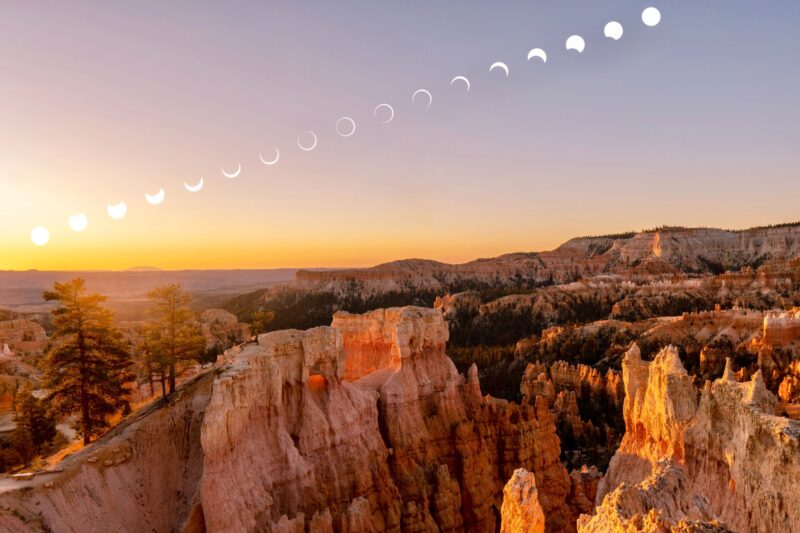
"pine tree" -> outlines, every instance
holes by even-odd
[[[188,307],[192,296],[179,284],[170,284],[152,289],[147,295],[152,303],[148,326],[148,336],[149,358],[160,370],[163,398],[167,399],[165,381],[169,380],[169,393],[174,392],[176,383],[176,366],[179,360],[196,360],[203,356],[205,348],[205,339],[196,320],[196,314]]]
[[[27,388],[18,394],[16,404],[16,426],[12,436],[13,447],[27,463],[42,451],[44,445],[52,441],[56,434],[56,426],[55,419],[48,410],[44,402],[33,396],[31,389]]]
[[[87,294],[84,279],[76,279],[63,283],[55,283],[53,290],[44,293],[45,300],[60,303],[53,311],[54,343],[45,360],[48,386],[55,410],[61,414],[80,413],[78,428],[86,445],[108,427],[107,417],[120,410],[129,408],[126,386],[134,377],[130,370],[131,362],[129,352],[118,329],[113,326],[113,313],[102,306],[106,298],[101,294]]]
[[[255,338],[256,345],[259,343],[258,336],[263,333],[275,318],[275,312],[271,310],[260,309],[260,310],[254,312],[252,316],[250,327],[251,333]]]

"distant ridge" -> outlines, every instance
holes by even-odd
[[[149,266],[135,266],[124,270],[124,272],[163,272],[163,269],[157,267]]]

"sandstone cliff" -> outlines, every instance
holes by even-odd
[[[372,268],[334,271],[298,271],[292,287],[343,294],[355,283],[362,295],[402,291],[412,289],[445,292],[471,287],[528,287],[544,283],[567,283],[581,278],[610,273],[647,276],[686,273],[719,274],[726,271],[768,265],[779,270],[778,262],[792,260],[800,256],[800,224],[732,231],[717,229],[668,228],[613,236],[572,239],[553,251],[537,253],[517,253],[455,265],[420,259],[410,259],[383,264]]]
[[[626,395],[624,405],[626,433],[599,489],[598,500],[601,504],[595,517],[581,519],[580,531],[613,531],[611,521],[619,519],[628,525],[652,519],[677,528],[681,521],[695,523],[696,527],[720,527],[717,521],[734,531],[771,532],[798,531],[800,523],[800,423],[775,415],[776,399],[766,388],[758,371],[749,382],[736,383],[729,361],[722,378],[707,383],[699,395],[682,365],[676,349],[667,346],[650,362],[641,361],[638,348],[633,346],[622,363]]]
[[[64,461],[63,472],[0,485],[0,530],[20,532],[48,529],[55,532],[101,531],[274,532],[463,531],[494,532],[499,525],[504,485],[518,467],[533,473],[547,531],[574,531],[574,517],[566,502],[571,482],[559,459],[559,441],[544,401],[532,408],[482,397],[475,367],[464,378],[445,354],[447,329],[439,312],[426,308],[383,309],[363,315],[338,314],[331,327],[276,332],[260,336],[260,344],[229,351],[213,370],[185,386],[169,406],[143,412],[94,445]]]

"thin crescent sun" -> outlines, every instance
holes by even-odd
[[[223,167],[221,170],[223,175],[227,178],[231,179],[235,178],[239,176],[242,170],[242,168],[241,163],[239,163],[236,170],[233,172],[227,172]]]
[[[259,158],[262,163],[266,165],[271,166],[275,164],[279,161],[280,157],[280,153],[279,149],[276,147],[274,148],[275,152],[275,157],[271,160],[265,160],[261,154],[259,154]]]
[[[428,102],[425,107],[430,107],[432,104],[432,94],[426,89],[417,89],[413,94],[411,98],[412,105],[413,104],[414,104],[418,95],[422,94],[428,97]]]
[[[376,106],[374,110],[373,115],[377,118],[379,110],[383,108],[388,109],[390,114],[389,118],[386,120],[378,120],[382,124],[387,124],[391,122],[394,118],[395,113],[393,108],[390,104],[386,103],[382,103]]]
[[[543,64],[547,62],[547,54],[543,49],[539,48],[534,48],[528,52],[527,59],[529,61],[534,58],[538,58],[542,60]]]
[[[471,85],[469,79],[464,76],[455,76],[450,82],[451,87],[457,81],[463,81],[466,85],[466,91],[469,92],[471,87]]]
[[[189,185],[188,183],[184,182],[184,186],[186,190],[193,193],[198,192],[203,188],[204,184],[204,178],[201,177],[198,183],[194,185]]]
[[[499,61],[497,61],[490,66],[489,70],[490,72],[497,68],[498,68],[504,71],[507,78],[509,75],[509,69],[507,65],[503,62]]]
[[[161,204],[164,200],[165,196],[165,192],[162,187],[157,194],[151,195],[145,192],[145,198],[147,202],[151,205],[157,205]]]
[[[298,136],[297,141],[297,146],[302,150],[308,152],[314,150],[317,145],[318,141],[317,135],[313,132],[309,130],[306,130],[306,133],[310,134],[313,139],[313,143],[309,146],[304,146],[301,141],[300,136]]]

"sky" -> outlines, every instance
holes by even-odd
[[[122,269],[145,264],[167,269],[367,266],[408,256],[458,262],[510,252],[549,250],[570,238],[669,225],[738,228],[799,220],[800,169],[800,3],[795,0],[699,0],[355,1],[217,2],[213,1],[71,2],[6,0],[0,12],[0,269]],[[373,116],[373,108],[384,101],[394,106],[396,119],[383,126]],[[641,11],[652,4],[662,12],[662,22],[653,29],[642,24]],[[353,117],[357,131],[347,139],[336,135],[335,123],[342,116]],[[316,150],[299,151],[295,140],[308,129],[319,135]],[[604,24],[617,19],[626,30],[619,42],[603,37]],[[90,226],[80,234],[68,229],[68,216],[86,213]],[[587,46],[582,54],[564,49],[567,36],[582,34]],[[41,248],[31,243],[31,229],[47,226],[51,240]],[[433,93],[433,105],[411,104],[411,94],[422,87]],[[112,221],[105,206],[126,201],[128,216]],[[525,58],[534,46],[549,53],[546,65]],[[143,197],[165,189],[164,203],[151,207]],[[271,157],[276,146],[282,155],[276,166],[264,166],[257,156]],[[470,78],[471,90],[448,84],[456,74]],[[204,190],[189,194],[182,185],[204,179]],[[494,61],[506,62],[511,75],[488,69]],[[243,172],[233,180],[221,175],[240,164]]]

